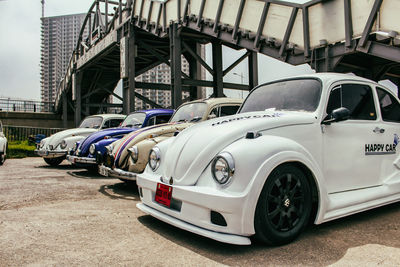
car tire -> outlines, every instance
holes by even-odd
[[[0,165],[3,165],[5,161],[6,156],[3,151],[1,154],[0,152]]]
[[[60,158],[43,158],[46,163],[51,166],[57,166],[66,158],[62,157],[58,157]]]
[[[255,238],[264,243],[271,245],[281,245],[289,243],[298,237],[308,223],[312,207],[311,188],[306,176],[301,170],[292,164],[284,164],[274,169],[267,179],[264,185],[257,204],[254,221],[255,233]]]

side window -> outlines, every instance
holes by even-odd
[[[110,120],[106,121],[105,121],[103,126],[102,129],[105,129],[110,128]]]
[[[216,107],[212,109],[209,115],[209,118],[214,118],[219,117],[219,113],[220,107]]]
[[[220,115],[221,117],[236,114],[240,106],[238,105],[236,106],[222,106],[221,109]]]
[[[122,121],[121,119],[113,119],[109,121],[110,125],[110,128],[112,128],[120,126],[120,125]]]
[[[400,105],[396,98],[394,97],[383,89],[379,88],[377,88],[377,90],[382,118],[385,121],[396,122],[400,122]]]
[[[157,117],[152,117],[148,120],[147,125],[147,126],[151,126],[155,124],[156,118]]]
[[[356,84],[342,84],[331,91],[327,107],[327,114],[331,114],[332,111],[338,108],[343,107],[347,108],[350,112],[350,119],[357,120],[376,120],[376,113],[372,91],[371,87],[366,85]]]
[[[156,116],[156,124],[158,124],[167,123],[169,120],[171,116],[169,115],[159,115],[161,116]]]

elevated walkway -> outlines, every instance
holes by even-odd
[[[203,86],[214,87],[214,96],[222,96],[224,88],[248,90],[258,83],[257,70],[257,52],[295,65],[308,63],[317,71],[353,72],[361,76],[376,80],[388,79],[399,85],[400,71],[400,26],[397,13],[400,9],[400,0],[313,0],[302,4],[273,0],[142,0],[114,1],[100,0],[93,3],[81,32],[89,27],[89,38],[84,40],[82,36],[72,57],[70,67],[58,90],[56,104],[57,109],[66,113],[68,104],[77,114],[75,119],[79,121],[82,112],[95,113],[101,105],[108,106],[106,102],[121,77],[124,82],[124,94],[121,98],[124,102],[124,111],[128,112],[134,109],[135,96],[154,106],[158,104],[135,92],[135,88],[150,88],[162,90],[171,90],[173,107],[178,106],[182,101],[182,90],[188,90],[192,99],[197,97],[197,88]],[[135,82],[135,77],[164,62],[171,66],[171,84],[147,84]],[[245,58],[249,58],[249,86],[224,83],[222,78]],[[246,54],[225,70],[222,69],[222,44],[235,49],[247,49]],[[198,53],[198,45],[212,43],[213,67],[209,66]],[[202,81],[199,74],[200,65],[213,76],[213,81]],[[189,76],[182,72],[181,63],[182,55],[188,60],[191,69]],[[115,7],[113,14],[109,14],[110,6]]]

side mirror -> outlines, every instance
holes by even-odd
[[[340,107],[340,108],[333,110],[332,113],[327,116],[322,122],[322,124],[329,125],[333,122],[338,122],[348,120],[350,117],[350,112],[347,108],[343,107]]]

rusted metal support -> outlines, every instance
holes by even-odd
[[[205,4],[206,0],[201,0],[201,2],[198,18],[197,23],[197,27],[199,28],[201,27],[202,19],[204,18],[202,18],[205,6]]]
[[[259,47],[260,43],[260,38],[262,34],[264,27],[268,12],[270,5],[269,1],[268,3],[267,1],[264,5],[263,11],[261,16],[258,28],[255,39],[254,43],[254,47],[257,48]]]
[[[238,12],[236,18],[232,35],[232,40],[237,40],[238,30],[240,25],[241,19],[242,16],[245,3],[246,0],[241,0],[240,3],[238,10]]]
[[[201,63],[194,57],[192,56],[187,58],[187,60],[189,64],[189,73],[190,79],[195,80],[200,80],[202,79],[201,74]],[[191,86],[189,90],[190,94],[189,100],[195,100],[204,97],[202,93],[202,88],[198,86]],[[194,50],[196,55],[199,55],[201,59],[201,46],[199,43],[195,42],[191,44],[190,45],[192,51]]]
[[[216,34],[218,31],[219,23],[222,12],[223,7],[224,3],[224,0],[220,0],[219,3],[216,15],[214,22],[213,32],[214,31]]]
[[[146,22],[146,27],[148,31],[149,29],[150,31],[151,27],[150,21],[152,12],[153,4],[155,2],[151,1],[150,4],[147,17]]]
[[[135,65],[136,57],[135,50],[136,52],[135,45],[135,33],[132,26],[128,35],[127,46],[127,52],[126,50],[127,58],[124,60],[128,60],[126,65],[128,68],[127,73],[128,77],[124,79],[125,85],[123,89],[123,110],[126,115],[134,111],[135,111]]]
[[[78,127],[81,121],[82,109],[82,96],[81,91],[82,73],[80,72],[75,72],[72,77],[73,89],[73,100],[75,100],[75,123],[76,127]]]
[[[182,44],[186,51],[200,63],[212,76],[214,73],[213,69],[204,61],[198,53],[192,50],[189,45],[187,45],[183,40]]]
[[[186,22],[187,22],[188,18],[188,14],[189,10],[190,0],[186,0],[185,6],[184,8],[183,21]]]
[[[298,7],[297,9],[296,7],[292,9],[292,11],[287,27],[282,43],[279,51],[279,55],[282,57],[286,49],[286,46],[288,42],[293,28],[298,11]]]
[[[144,102],[148,104],[154,108],[164,108],[164,107],[151,100],[136,92],[135,93],[135,97],[136,97]]]
[[[249,50],[238,59],[223,71],[223,76],[225,76],[227,74],[234,68],[239,64],[251,54],[251,50],[250,52]]]
[[[311,56],[310,49],[310,33],[309,16],[309,12],[308,7],[304,7],[302,10],[303,14],[303,30],[304,48],[304,56],[308,58],[309,57]]]
[[[108,27],[108,0],[105,0],[105,31],[107,31]]]
[[[363,33],[358,45],[361,47],[365,47],[366,44],[373,25],[376,19],[377,15],[378,12],[383,1],[384,0],[375,0],[374,4],[371,11],[364,29],[363,32]]]
[[[175,23],[170,26],[170,42],[171,54],[170,52],[171,60],[171,99],[172,107],[175,108],[179,107],[182,103],[182,74],[181,59],[182,55],[181,42],[181,38],[178,31],[178,24]]]
[[[160,3],[159,6],[157,18],[155,28],[155,34],[159,34],[159,28],[160,22],[162,11],[162,6]]]
[[[248,66],[249,82],[249,86],[250,90],[258,85],[258,62],[257,53],[252,51],[250,51],[250,53],[248,57]]]
[[[213,97],[222,97],[224,96],[223,89],[223,65],[222,50],[222,46],[221,42],[217,41],[213,41],[212,44],[212,51],[213,71],[214,71],[213,78]]]
[[[123,23],[122,22],[122,0],[119,0],[118,10],[118,14],[119,24]]]
[[[351,47],[352,43],[353,29],[352,23],[351,6],[351,0],[344,0],[344,4],[345,20],[345,43],[346,47]]]
[[[62,108],[63,128],[68,128],[68,101],[66,92],[65,91],[62,95],[62,100],[63,106]]]

